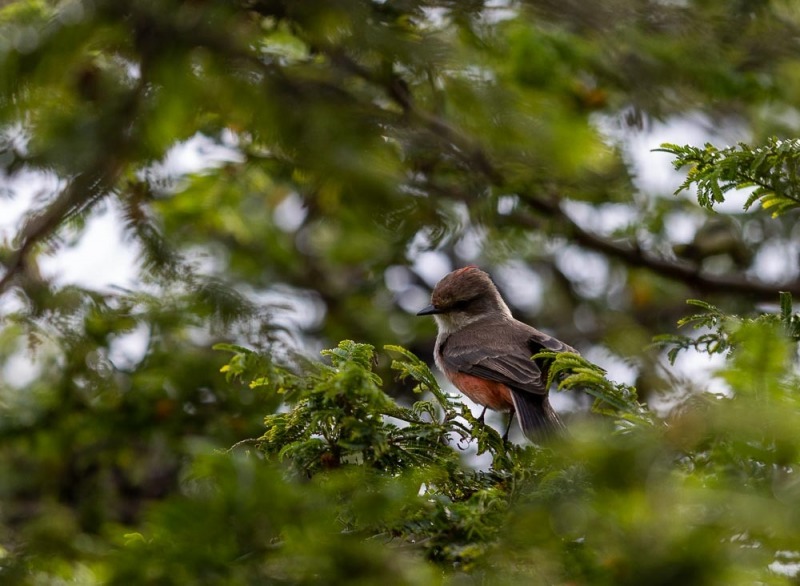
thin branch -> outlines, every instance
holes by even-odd
[[[122,153],[126,150],[131,140],[129,125],[116,124],[117,131],[107,137],[106,148],[99,151],[103,153],[88,170],[73,177],[55,200],[38,213],[29,218],[15,237],[18,246],[4,263],[6,271],[0,279],[0,296],[10,287],[16,277],[25,272],[30,255],[38,244],[52,237],[65,221],[87,211],[110,193],[124,168]],[[112,114],[123,120],[134,120],[140,99],[147,86],[143,77]]]
[[[545,216],[557,220],[561,227],[562,233],[584,247],[617,259],[633,267],[645,268],[665,277],[682,282],[701,291],[745,294],[762,299],[775,300],[778,291],[787,291],[800,296],[800,281],[772,284],[731,275],[714,275],[703,273],[697,266],[681,261],[674,261],[655,256],[644,251],[637,245],[619,243],[586,230],[566,214],[555,200],[549,201],[529,193],[516,193],[524,203]],[[407,84],[394,74],[386,79],[381,78],[348,57],[340,54],[331,55],[332,60],[345,69],[372,83],[382,86],[389,97],[409,115],[421,121],[433,133],[453,143],[460,150],[468,154],[474,168],[481,172],[492,185],[502,188],[505,184],[503,174],[492,162],[482,145],[459,131],[440,118],[419,108],[407,88]]]
[[[6,272],[0,279],[0,294],[4,293],[16,277],[25,271],[29,255],[38,244],[53,236],[63,222],[90,208],[105,196],[104,189],[109,188],[118,172],[116,168],[104,169],[104,176],[99,178],[88,175],[81,175],[73,179],[50,205],[27,221],[15,239],[20,244],[5,263]]]
[[[418,121],[434,135],[456,147],[462,158],[466,159],[470,166],[477,169],[493,183],[498,185],[503,183],[503,177],[489,159],[482,145],[477,141],[466,135],[443,119],[418,107],[415,102],[406,82],[399,76],[393,73],[388,75],[375,74],[340,51],[327,51],[332,64],[373,84],[383,88],[387,94],[403,111],[409,119]]]
[[[775,300],[779,291],[786,291],[800,296],[800,281],[796,280],[779,284],[771,284],[730,275],[715,275],[705,274],[695,265],[681,261],[674,261],[655,256],[646,252],[639,247],[616,242],[593,233],[585,229],[566,214],[556,201],[549,202],[525,193],[519,193],[520,200],[539,212],[556,220],[561,224],[563,233],[582,246],[622,261],[630,266],[645,268],[665,277],[682,282],[691,287],[707,292],[745,294],[765,300]]]
[[[786,291],[800,296],[800,281],[772,284],[737,276],[704,274],[697,266],[681,261],[674,261],[655,256],[644,251],[637,245],[619,243],[586,230],[566,214],[556,200],[549,201],[529,193],[516,193],[526,205],[559,223],[563,234],[584,247],[617,259],[633,267],[645,268],[665,277],[682,282],[691,287],[707,292],[735,293],[749,295],[760,299],[775,300],[778,291]],[[381,77],[341,53],[329,53],[333,63],[369,82],[383,87],[386,94],[410,116],[420,121],[434,134],[454,144],[459,150],[468,155],[473,167],[483,174],[490,183],[497,187],[503,187],[505,182],[502,172],[495,166],[481,144],[462,133],[440,118],[419,108],[415,103],[406,83],[395,74]]]

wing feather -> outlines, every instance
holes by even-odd
[[[495,324],[479,322],[465,328],[455,336],[449,336],[440,349],[442,362],[448,369],[503,383],[513,388],[541,395],[547,394],[546,381],[546,366],[531,359],[532,355],[543,349],[558,351],[575,351],[571,347],[525,324],[515,321]]]

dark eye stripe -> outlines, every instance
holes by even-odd
[[[472,300],[460,300],[455,303],[451,306],[452,310],[463,310],[465,309],[471,304]]]

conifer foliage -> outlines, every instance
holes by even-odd
[[[796,584],[800,566],[800,414],[797,359],[800,319],[792,303],[800,293],[797,238],[800,76],[800,17],[790,2],[460,0],[13,0],[0,2],[0,584],[715,584]],[[432,321],[415,317],[435,281],[451,268],[477,263],[495,276],[516,317],[566,341],[582,354],[546,354],[553,393],[565,397],[568,435],[545,445],[503,441],[492,416],[484,424],[430,369],[434,331]],[[677,170],[659,186],[650,173],[659,161]]]

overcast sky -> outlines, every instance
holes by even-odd
[[[115,204],[109,199],[90,217],[82,234],[65,235],[66,244],[49,256],[39,259],[42,273],[61,285],[70,283],[101,290],[116,287],[136,288],[135,264],[138,253],[137,244],[125,238],[120,226],[120,214]],[[698,118],[674,121],[667,125],[656,124],[648,132],[636,132],[612,127],[600,121],[599,125],[611,140],[622,141],[641,192],[669,195],[683,179],[672,168],[670,155],[651,151],[663,142],[700,144],[710,140],[719,145],[742,139],[735,129],[726,136],[715,135],[711,125]],[[24,213],[32,207],[39,207],[58,191],[59,183],[53,176],[21,172],[5,185],[0,198],[0,240],[11,241],[18,230]],[[171,150],[163,162],[148,171],[175,177],[238,159],[233,136],[224,137],[222,146],[203,136],[199,135]],[[513,266],[508,265],[496,276],[514,303],[524,306],[534,307],[542,302],[535,285],[535,275],[526,274],[527,288],[515,285]],[[442,254],[420,253],[413,268],[431,285],[452,268]],[[590,226],[595,229],[612,228],[631,219],[620,205],[618,214],[612,210],[603,214],[581,214],[580,205],[569,210],[577,220],[605,224]],[[599,349],[592,355],[587,357],[609,370],[610,379],[632,383],[633,369]],[[718,361],[703,355],[681,360],[681,369],[693,376],[707,378]],[[26,358],[20,357],[10,362],[4,373],[8,379],[20,382],[34,374],[33,367]],[[685,224],[672,227],[674,238],[688,240],[696,228],[688,219]],[[731,194],[730,199],[717,209],[730,212],[740,211],[744,195]],[[298,219],[302,209],[289,203],[280,211],[288,225]],[[15,306],[12,297],[7,294],[0,302],[0,316]],[[130,352],[138,354],[134,337],[126,344]],[[781,274],[785,267],[779,266],[766,272]],[[581,257],[574,262],[582,263],[589,261]]]

